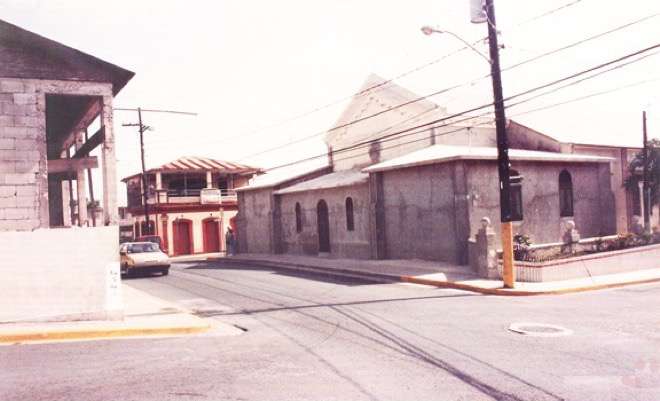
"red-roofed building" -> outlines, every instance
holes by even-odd
[[[140,173],[121,179],[127,185],[127,208],[132,217],[135,238],[145,235],[159,235],[170,256],[225,251],[224,234],[228,225],[234,225],[233,220],[237,212],[237,199],[235,189],[246,185],[253,176],[262,172],[261,169],[232,162],[199,157],[183,157],[146,171],[148,194],[146,198],[149,220],[147,227],[141,178]]]

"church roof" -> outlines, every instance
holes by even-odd
[[[378,172],[426,165],[461,160],[497,160],[497,148],[491,147],[454,146],[444,145],[435,145],[414,152],[373,165],[363,169],[362,171],[368,173]],[[612,161],[613,159],[606,157],[587,155],[513,149],[509,149],[509,160],[516,161],[557,162],[594,162],[606,163]]]
[[[366,183],[368,180],[369,174],[355,170],[344,170],[320,176],[320,177],[299,183],[292,186],[281,189],[275,192],[277,195],[316,190],[349,186]]]
[[[112,83],[114,95],[118,93],[135,74],[132,72],[70,47],[21,28],[5,21],[0,19],[0,78],[45,79],[81,81],[102,82]]]

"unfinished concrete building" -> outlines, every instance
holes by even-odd
[[[121,317],[121,302],[118,255],[118,246],[115,142],[113,130],[113,97],[133,78],[134,73],[6,22],[0,20],[0,242],[3,250],[0,262],[0,272],[6,279],[0,281],[0,321],[59,319],[87,319]],[[101,169],[102,193],[96,193],[103,210],[100,220],[88,215],[91,169]]]

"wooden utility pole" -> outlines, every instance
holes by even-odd
[[[152,128],[142,123],[142,111],[162,113],[179,114],[195,116],[198,114],[197,113],[167,110],[143,109],[139,107],[135,109],[131,108],[113,108],[117,111],[137,111],[138,115],[138,123],[121,124],[124,126],[137,126],[139,131],[140,139],[141,163],[141,167],[142,171],[141,176],[141,180],[143,196],[143,204],[145,217],[145,221],[147,229],[147,234],[152,234],[150,226],[150,222],[148,200],[148,187],[147,183],[145,159],[144,140],[144,132],[149,130]],[[156,222],[154,222],[154,229],[156,226]],[[146,233],[142,233],[143,236]]]
[[[141,182],[143,197],[142,195],[145,218],[146,233],[141,232],[142,235],[151,234],[150,223],[148,200],[148,187],[147,182],[145,161],[144,148],[144,131],[148,130],[150,127],[143,125],[142,120],[141,112],[141,108],[139,107],[137,108],[138,116],[138,123],[123,124],[123,126],[137,126],[138,128],[140,140],[141,164]]]
[[[651,210],[649,177],[648,164],[648,156],[647,124],[646,111],[643,111],[643,150],[642,154],[643,158],[643,199],[644,217],[643,215],[644,223],[644,229],[646,234],[651,234],[650,214]]]
[[[513,245],[512,216],[510,190],[510,163],[508,153],[508,141],[506,129],[506,120],[502,86],[497,33],[494,5],[494,0],[486,0],[485,8],[487,21],[492,82],[493,87],[497,145],[498,153],[498,164],[500,199],[501,229],[501,235],[503,254],[503,283],[505,288],[514,288],[515,276],[513,262]]]

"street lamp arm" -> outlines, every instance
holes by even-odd
[[[490,59],[482,53],[471,44],[456,34],[452,32],[444,30],[440,30],[433,28],[429,26],[425,26],[420,29],[425,35],[429,35],[433,33],[440,33],[440,34],[444,33],[448,34],[452,36],[460,41],[473,51],[479,55],[483,58],[490,64],[492,63]]]

